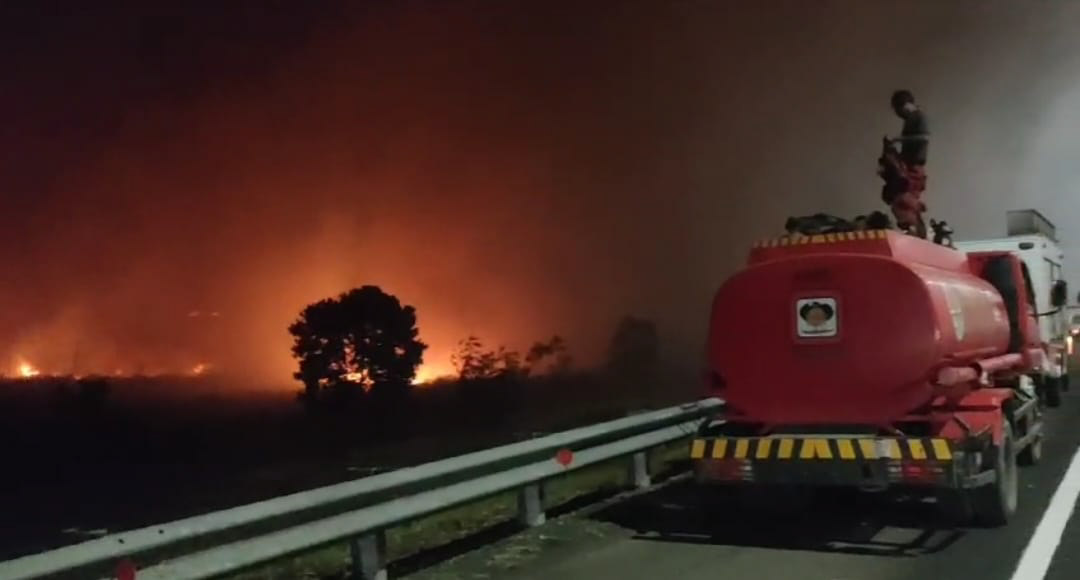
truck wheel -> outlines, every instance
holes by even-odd
[[[971,490],[973,505],[976,519],[985,526],[994,527],[1005,525],[1016,512],[1018,500],[1018,476],[1012,429],[1007,420],[1003,424],[1003,436],[1001,445],[994,449],[993,466],[995,480],[992,484]]]
[[[1021,466],[1031,466],[1036,465],[1041,461],[1042,455],[1042,449],[1043,437],[1039,436],[1020,452],[1017,456],[1017,464]]]
[[[1046,405],[1051,408],[1059,408],[1062,402],[1061,395],[1061,379],[1047,376],[1043,380],[1043,395]]]

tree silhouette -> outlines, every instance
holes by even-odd
[[[480,339],[473,335],[459,341],[458,349],[452,356],[452,362],[458,374],[459,379],[468,381],[475,380],[492,379],[512,375],[522,375],[527,373],[527,369],[522,366],[520,356],[517,352],[501,347],[496,351],[486,350]]]
[[[426,346],[418,338],[415,310],[412,306],[402,306],[397,298],[374,286],[363,286],[330,299],[325,299],[307,306],[288,330],[294,339],[292,354],[299,362],[299,369],[293,376],[304,384],[307,400],[315,400],[325,391],[351,396],[364,392],[406,391],[413,380]]]
[[[536,374],[564,373],[570,369],[572,362],[564,339],[557,335],[546,341],[540,341],[533,344],[523,359],[518,352],[501,346],[495,351],[487,350],[479,338],[471,336],[459,341],[458,348],[451,358],[459,379],[467,381],[508,377],[526,377]],[[546,362],[548,367],[541,369],[541,365]]]
[[[514,413],[519,409],[529,369],[522,365],[520,354],[501,346],[496,350],[488,350],[476,336],[469,336],[459,342],[458,349],[452,356],[452,362],[458,374],[456,393],[457,405],[456,418],[463,429],[472,430],[487,430],[504,427],[513,422]]]
[[[529,350],[525,358],[526,365],[531,373],[537,372],[544,361],[550,361],[546,369],[547,373],[560,374],[569,371],[572,364],[572,360],[568,352],[566,342],[562,337],[555,335],[546,342],[536,342]]]

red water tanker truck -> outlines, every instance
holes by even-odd
[[[708,341],[709,390],[726,401],[724,414],[706,422],[690,447],[697,483],[753,487],[783,496],[791,487],[844,486],[869,490],[918,487],[935,495],[940,506],[954,517],[995,525],[1005,524],[1017,509],[1018,465],[1034,464],[1041,458],[1042,408],[1033,378],[1047,353],[1040,339],[1032,287],[1023,262],[1010,252],[965,253],[893,231],[877,230],[767,240],[754,245],[746,267],[727,280],[714,297]]]

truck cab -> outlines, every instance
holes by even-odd
[[[1011,211],[1007,213],[1007,233],[1005,237],[955,242],[955,248],[969,254],[985,252],[1009,252],[1017,255],[1023,264],[1026,280],[1035,299],[1039,332],[1047,353],[1042,380],[1036,380],[1042,387],[1048,404],[1053,407],[1060,403],[1060,390],[1068,389],[1069,351],[1070,336],[1075,326],[1073,320],[1079,312],[1070,313],[1065,306],[1068,294],[1064,273],[1064,253],[1058,242],[1054,225],[1035,209]]]

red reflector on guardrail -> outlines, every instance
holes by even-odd
[[[134,564],[131,560],[125,559],[119,562],[116,569],[116,580],[136,580],[136,568]]]
[[[569,466],[573,460],[573,452],[568,449],[563,449],[558,451],[556,455],[556,461],[561,465],[565,467]]]

